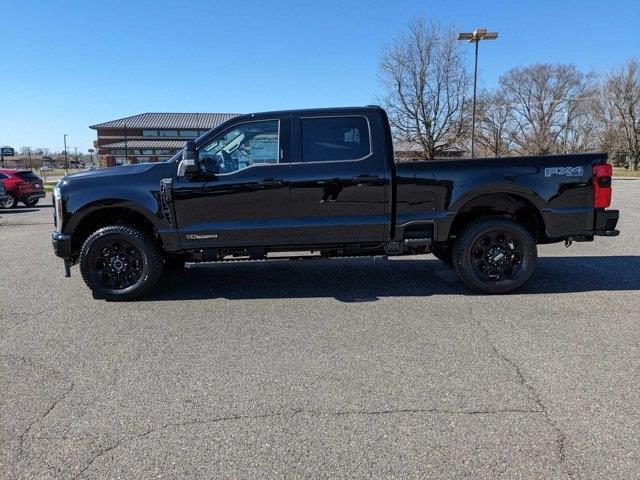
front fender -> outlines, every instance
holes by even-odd
[[[99,215],[99,211],[117,208],[129,210],[140,215],[149,221],[162,237],[165,244],[172,244],[171,238],[177,237],[171,233],[176,231],[171,222],[171,217],[163,207],[161,192],[161,181],[165,178],[172,178],[174,164],[170,162],[111,168],[67,176],[60,181],[57,186],[62,204],[62,218],[61,233],[72,235],[83,221],[90,215]],[[174,244],[170,248],[177,248]]]
[[[109,198],[85,199],[87,203],[83,204],[77,201],[66,203],[65,212],[67,220],[63,225],[62,233],[72,234],[80,223],[88,216],[98,211],[110,208],[123,208],[131,210],[142,215],[148,220],[158,229],[163,229],[168,227],[167,221],[163,218],[161,205],[153,195],[147,195],[135,199],[119,198]]]

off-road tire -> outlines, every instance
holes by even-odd
[[[155,285],[163,272],[163,258],[158,249],[148,235],[132,227],[124,225],[114,225],[101,228],[90,235],[86,240],[81,248],[79,260],[81,273],[84,280],[96,297],[111,300],[131,300],[146,295]],[[141,264],[138,269],[140,277],[132,285],[119,289],[110,288],[106,287],[100,277],[98,268],[93,263],[99,254],[96,250],[109,241],[116,242],[121,241],[137,249]]]
[[[476,220],[468,225],[457,238],[453,250],[454,266],[461,279],[471,288],[483,293],[494,294],[508,293],[521,287],[528,281],[535,269],[537,262],[537,249],[535,240],[531,233],[522,225],[510,219],[498,217]],[[522,257],[516,268],[512,268],[512,275],[504,278],[492,281],[486,279],[477,267],[482,263],[482,257],[479,262],[476,257],[483,250],[478,251],[477,245],[487,239],[497,238],[496,234],[502,232],[518,243],[518,257]],[[496,268],[487,261],[486,263],[490,269]]]

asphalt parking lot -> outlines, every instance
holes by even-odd
[[[188,269],[164,278],[158,288],[142,302],[114,303],[94,300],[74,266],[71,278],[64,278],[62,262],[53,255],[50,243],[52,209],[48,206],[0,211],[0,478],[261,478],[266,477],[597,478],[639,478],[640,467],[640,180],[614,181],[614,208],[621,209],[621,236],[584,244],[543,246],[537,273],[526,287],[512,296],[472,295],[452,271],[430,256],[383,261],[363,260],[229,264],[203,269]]]

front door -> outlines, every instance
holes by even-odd
[[[198,161],[203,174],[196,179],[190,180],[185,177],[175,177],[173,185],[173,196],[180,241],[183,248],[240,246],[262,246],[287,244],[291,242],[290,204],[289,191],[290,167],[288,157],[290,132],[289,119],[275,119],[241,122],[231,126],[213,137],[198,149]]]
[[[375,122],[377,117],[368,118],[364,115],[347,115],[343,116],[311,116],[296,119],[293,140],[291,174],[291,193],[292,227],[294,243],[313,244],[375,242],[382,242],[390,224],[388,177],[380,138],[372,138],[370,122]]]

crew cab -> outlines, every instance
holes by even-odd
[[[593,240],[595,236],[615,236],[619,212],[610,209],[612,169],[603,153],[526,157],[459,159],[395,163],[391,132],[385,111],[378,106],[286,111],[237,116],[193,141],[186,142],[183,150],[167,162],[109,168],[66,176],[54,188],[55,230],[52,237],[55,254],[64,259],[67,276],[72,265],[79,263],[82,276],[97,298],[130,299],[149,293],[164,269],[192,263],[279,258],[287,251],[293,257],[312,252],[319,258],[430,253],[453,265],[464,282],[472,288],[485,293],[505,293],[521,287],[532,275],[537,262],[537,244]]]
[[[0,180],[3,184],[6,191],[6,198],[0,201],[0,207],[5,208],[14,208],[21,202],[28,207],[32,207],[36,205],[40,199],[46,196],[42,179],[29,170],[0,169]]]

